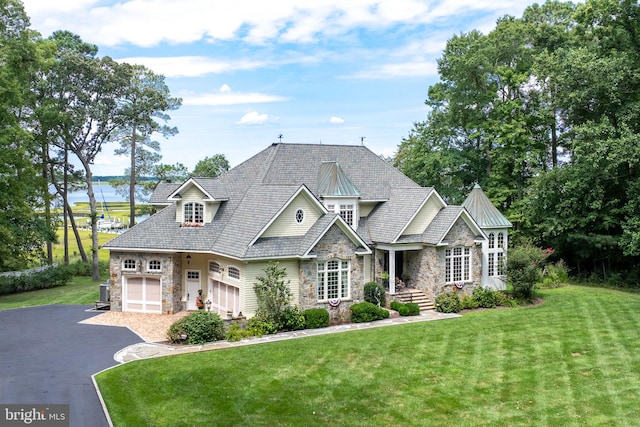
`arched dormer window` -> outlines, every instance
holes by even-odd
[[[196,202],[186,202],[183,207],[183,222],[185,223],[204,224],[204,204]]]

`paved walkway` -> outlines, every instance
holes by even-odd
[[[148,342],[133,344],[121,350],[114,355],[115,360],[120,363],[149,358],[168,356],[203,351],[209,351],[241,346],[252,345],[271,342],[351,331],[411,323],[439,320],[462,317],[458,314],[447,314],[434,311],[428,311],[416,316],[397,317],[373,322],[348,324],[316,329],[312,329],[268,335],[263,337],[246,339],[237,342],[219,341],[202,345],[180,346],[175,346],[159,343]]]

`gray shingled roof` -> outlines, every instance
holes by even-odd
[[[434,190],[429,187],[418,187],[409,188],[393,188],[393,193],[388,201],[378,206],[369,216],[367,222],[367,236],[370,241],[378,243],[393,243],[395,240],[422,206],[428,197]]]
[[[441,244],[446,235],[460,215],[464,208],[460,206],[447,206],[439,211],[426,229],[423,234],[410,235],[406,235],[398,239],[398,243],[420,243],[432,245]]]
[[[388,200],[371,213],[364,236],[367,241],[392,242],[413,216],[433,189],[421,187],[364,146],[301,144],[274,144],[217,178],[197,178],[193,180],[216,199],[223,199],[212,223],[199,228],[183,228],[175,221],[176,205],[171,205],[107,243],[105,247],[115,249],[133,249],[213,252],[239,258],[298,256],[304,254],[332,221],[334,214],[325,215],[303,236],[290,238],[258,239],[253,246],[249,246],[303,184],[316,196],[320,197],[320,169],[325,162],[339,163],[342,173],[349,181],[350,192],[359,191],[361,200]],[[177,183],[161,187],[152,199],[157,200],[180,187]]]
[[[508,219],[501,213],[489,199],[477,183],[462,205],[464,206],[481,228],[505,228],[512,227],[512,225]]]
[[[172,193],[180,187],[181,183],[177,183],[159,182],[151,196],[149,203],[153,205],[168,205],[172,203],[166,199],[172,194]]]

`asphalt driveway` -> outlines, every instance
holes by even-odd
[[[69,425],[73,427],[108,426],[90,376],[117,363],[113,358],[115,352],[132,344],[142,342],[139,337],[126,328],[83,324],[77,323],[100,313],[85,311],[91,306],[77,305],[51,305],[0,311],[0,404],[69,404]]]

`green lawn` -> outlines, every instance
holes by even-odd
[[[99,284],[104,281],[95,282],[89,277],[74,277],[71,283],[65,286],[7,295],[0,296],[0,310],[4,309],[53,304],[94,304],[99,298]]]
[[[638,425],[640,418],[640,295],[610,290],[571,286],[542,292],[545,303],[534,307],[489,310],[465,314],[463,318],[358,331],[128,363],[98,375],[97,380],[116,426],[201,426],[222,425],[245,426],[380,426],[403,425],[448,426],[542,425],[547,426],[615,426]]]

